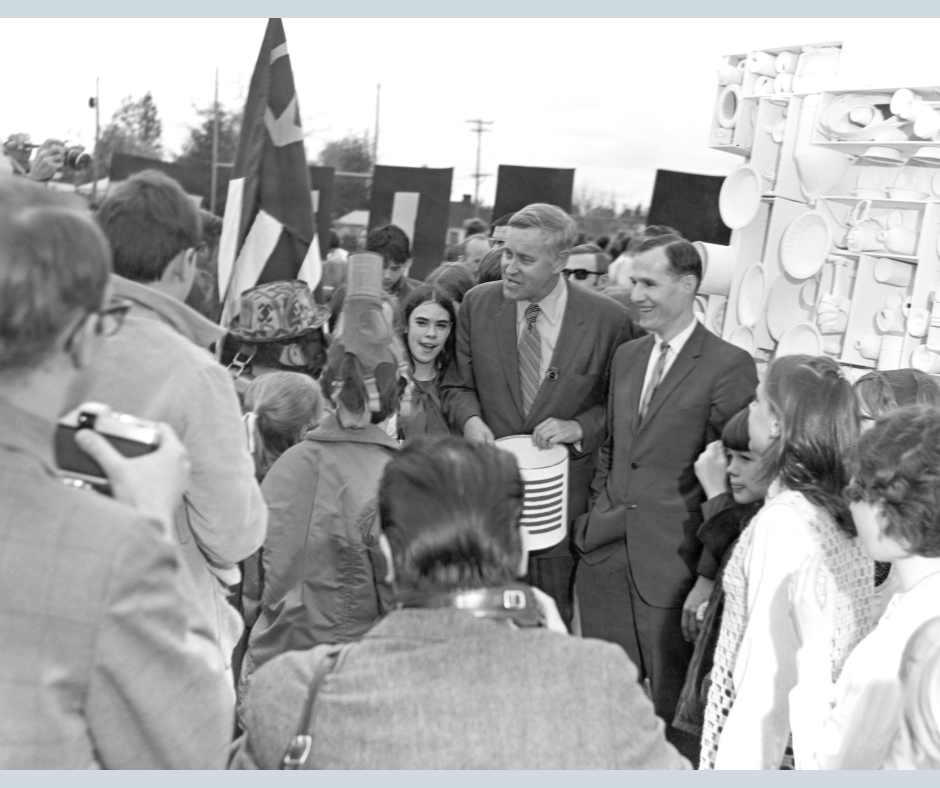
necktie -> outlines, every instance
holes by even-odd
[[[668,343],[663,343],[661,347],[659,358],[657,359],[652,376],[642,398],[639,414],[639,419],[640,423],[644,419],[650,403],[655,392],[662,378],[668,352],[670,350]]]
[[[522,333],[518,348],[520,381],[524,412],[527,416],[537,395],[540,383],[541,339],[536,323],[541,310],[537,304],[530,304],[525,311],[525,316],[527,324]]]

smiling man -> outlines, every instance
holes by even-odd
[[[704,329],[693,315],[693,304],[702,275],[702,262],[693,245],[672,235],[649,238],[639,246],[632,273],[632,298],[638,310],[640,325],[652,334],[620,348],[613,359],[608,407],[608,440],[599,457],[589,513],[575,523],[574,542],[582,559],[576,573],[583,634],[619,643],[638,667],[641,681],[648,681],[657,714],[671,724],[694,646],[683,639],[681,624],[682,605],[696,578],[696,568],[702,547],[696,533],[703,520],[701,507],[706,498],[694,471],[694,462],[709,443],[718,439],[726,422],[752,399],[758,381],[752,357]],[[670,726],[666,737],[695,764],[699,743],[690,735]]]
[[[611,360],[617,347],[640,334],[621,305],[581,287],[570,287],[561,273],[568,258],[576,230],[574,222],[562,209],[546,204],[532,204],[512,216],[507,226],[502,264],[502,280],[477,286],[468,292],[458,315],[455,359],[445,375],[442,387],[443,407],[452,427],[471,441],[488,443],[509,435],[530,434],[541,449],[562,443],[570,447],[568,521],[585,511],[594,465],[593,454],[605,435],[605,400]],[[552,595],[567,624],[572,614],[570,591],[574,559],[567,540],[530,558],[530,582]]]

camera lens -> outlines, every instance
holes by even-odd
[[[69,148],[65,154],[65,166],[72,169],[80,171],[88,168],[92,162],[92,156],[86,152],[78,148]]]

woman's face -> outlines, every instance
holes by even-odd
[[[767,449],[779,435],[779,419],[774,413],[766,394],[764,383],[760,382],[757,388],[756,399],[750,404],[748,418],[749,446],[751,451],[761,455]]]
[[[416,307],[409,316],[407,337],[409,350],[415,363],[427,364],[433,362],[441,352],[452,328],[450,317],[447,311],[439,304],[433,301],[424,303]]]
[[[733,498],[737,504],[747,504],[759,501],[766,497],[766,485],[760,480],[760,456],[752,451],[740,451],[727,449],[728,469],[728,478]]]

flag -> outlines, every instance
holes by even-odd
[[[224,304],[222,319],[223,325],[236,313],[239,295],[255,285],[280,280],[304,279],[312,290],[318,285],[322,269],[315,229],[315,220],[297,96],[282,21],[273,17],[269,21],[250,85],[235,164],[229,186],[219,254],[219,292]]]

